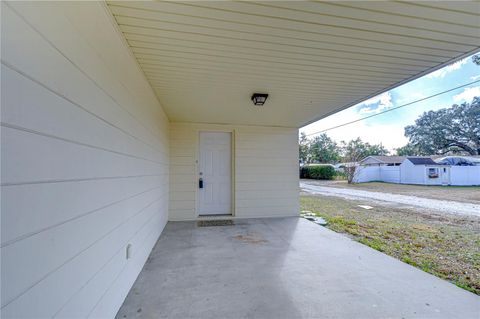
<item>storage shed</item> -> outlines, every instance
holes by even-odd
[[[429,157],[407,157],[400,166],[400,179],[401,183],[408,184],[438,185],[446,185],[450,184],[450,166],[438,164]]]

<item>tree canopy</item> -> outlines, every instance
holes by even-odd
[[[372,144],[363,142],[360,138],[347,142],[343,141],[339,145],[324,133],[309,140],[303,131],[299,138],[299,155],[301,163],[328,163],[349,162],[357,161],[371,155],[388,155],[388,150],[381,144]]]
[[[427,155],[438,154],[440,155],[454,153],[461,154],[480,155],[480,98],[475,97],[471,103],[464,103],[460,105],[454,104],[452,107],[423,113],[415,122],[415,124],[405,127],[405,136],[409,138],[409,143],[408,147],[400,148],[400,152],[416,152],[416,154],[405,154],[408,155],[419,155],[423,154]]]
[[[379,155],[388,155],[389,151],[381,144],[371,144],[367,142],[363,142],[360,138],[347,142],[343,141],[341,149],[342,151],[342,157],[345,162],[354,162],[359,161],[368,156]]]
[[[480,54],[478,55],[473,55],[472,58],[472,62],[478,65],[480,65]]]
[[[309,141],[305,133],[303,132],[301,132],[299,139],[299,159],[301,163],[308,163],[309,161]]]
[[[396,153],[396,155],[401,156],[415,156],[430,155],[432,154],[427,154],[418,149],[419,148],[415,146],[410,143],[407,143],[407,145],[395,149]]]
[[[480,97],[474,97],[471,103],[455,104],[448,108],[423,113],[413,124],[405,127],[405,136],[410,139],[408,144],[396,149],[396,154],[402,156],[461,154],[480,155]],[[358,138],[348,142],[342,141],[339,145],[324,133],[310,140],[303,132],[299,141],[301,163],[324,163],[355,162],[372,155],[389,155],[388,150],[381,144],[370,144]]]
[[[309,152],[310,154],[310,161],[318,163],[335,163],[340,160],[339,149],[338,144],[329,137],[324,133],[314,137],[310,142]]]

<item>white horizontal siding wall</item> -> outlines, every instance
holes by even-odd
[[[200,131],[222,131],[233,132],[234,182],[234,215],[239,218],[250,217],[294,216],[299,214],[298,154],[298,129],[288,128],[249,126],[178,123],[171,123],[170,128],[170,207],[169,220],[189,220],[197,218],[196,207],[196,198],[198,182],[197,166],[196,162],[198,154],[198,137]]]
[[[1,162],[2,185],[1,220],[1,317],[113,317],[127,294],[167,221],[169,157],[168,120],[151,89],[101,3],[2,3],[2,21],[1,84],[2,93]],[[133,257],[127,261],[124,250],[128,244],[132,245]]]

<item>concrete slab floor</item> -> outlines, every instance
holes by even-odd
[[[193,222],[169,222],[119,312],[116,318],[387,318],[480,318],[480,297],[339,234],[300,218],[236,219],[235,226],[199,227]]]

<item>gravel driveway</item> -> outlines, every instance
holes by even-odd
[[[452,214],[477,216],[480,217],[480,205],[454,201],[449,201],[425,198],[414,196],[380,192],[367,191],[352,189],[337,188],[325,186],[320,186],[314,182],[309,182],[302,180],[300,184],[301,189],[306,192],[312,194],[319,194],[327,196],[334,196],[347,199],[362,200],[369,200],[377,202],[385,202],[429,209]]]

